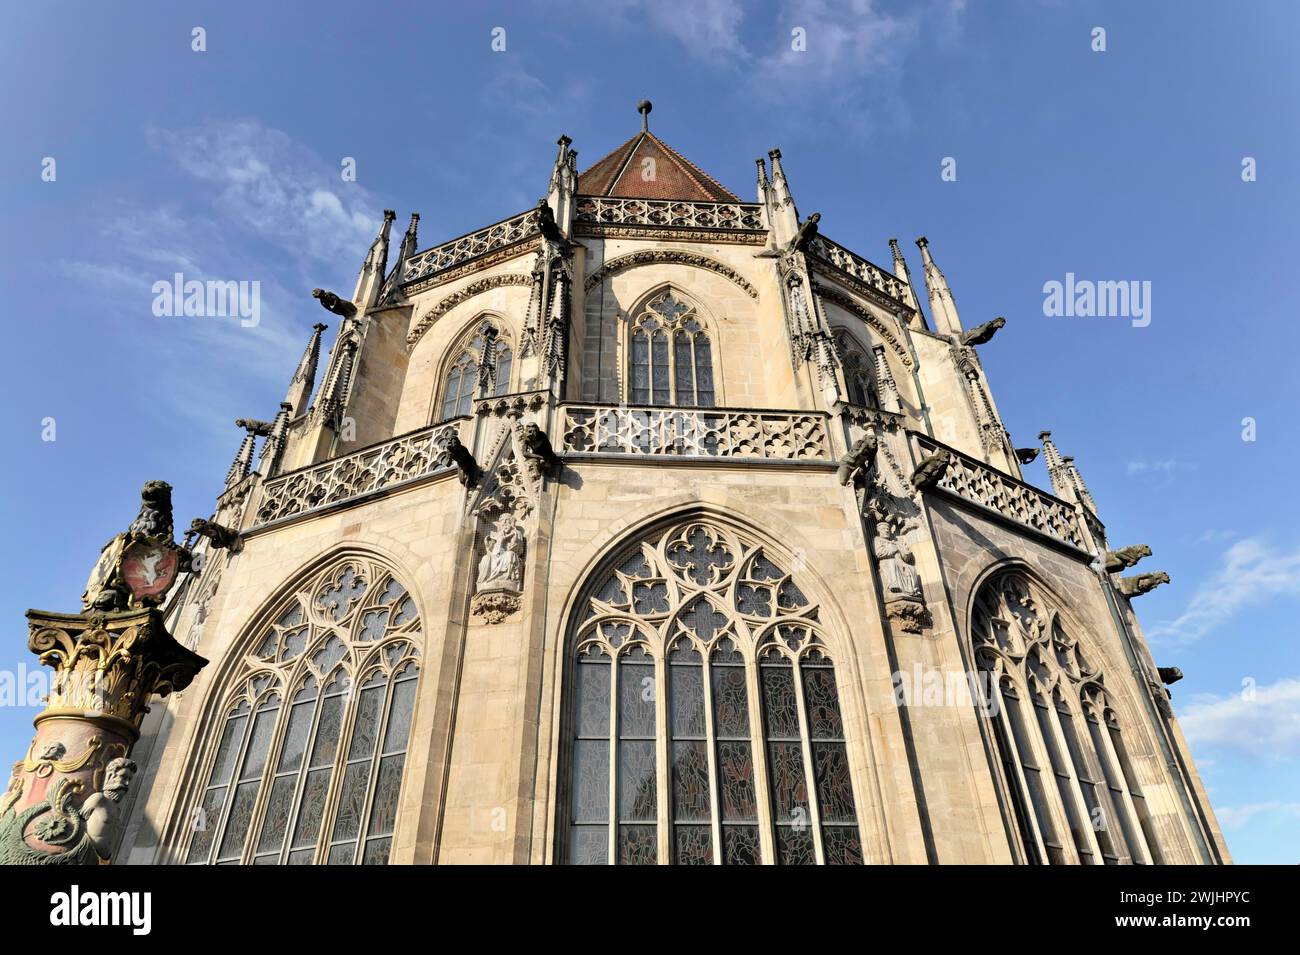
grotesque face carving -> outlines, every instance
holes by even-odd
[[[109,762],[106,768],[103,789],[105,793],[119,797],[126,793],[137,770],[137,766],[134,761],[124,757],[118,757]]]

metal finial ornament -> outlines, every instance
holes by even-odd
[[[642,118],[642,132],[648,132],[648,116],[653,107],[651,102],[647,99],[643,99],[638,104],[637,108]]]

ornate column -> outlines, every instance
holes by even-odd
[[[159,607],[179,575],[189,569],[189,552],[172,541],[170,486],[157,480],[145,485],[140,513],[127,531],[114,537],[102,551],[83,598],[83,610],[78,615],[28,610],[29,647],[53,672],[45,709],[35,719],[36,734],[24,758],[15,763],[8,789],[0,799],[0,864],[39,865],[107,864],[115,845],[122,820],[119,805],[137,768],[129,757],[152,698],[185,689],[207,661],[179,644],[166,629]]]

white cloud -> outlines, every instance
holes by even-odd
[[[1216,806],[1214,810],[1215,815],[1223,828],[1231,830],[1244,828],[1255,816],[1281,816],[1288,819],[1300,819],[1300,802],[1267,801],[1238,807]]]
[[[1189,470],[1194,469],[1194,465],[1174,459],[1162,459],[1153,461],[1137,460],[1128,462],[1127,471],[1130,475],[1147,473],[1152,474],[1165,474],[1179,470]]]
[[[897,66],[918,36],[921,23],[920,11],[913,10],[905,15],[884,14],[876,0],[812,0],[812,2],[788,3],[784,6],[781,19],[793,29],[798,26],[806,31],[806,50],[796,51],[788,38],[783,49],[764,58],[763,66],[777,73],[786,82],[800,78],[826,83]]]
[[[1256,538],[1246,538],[1231,545],[1224,554],[1219,570],[1197,588],[1183,613],[1173,620],[1160,622],[1149,629],[1149,639],[1187,642],[1197,640],[1229,620],[1240,610],[1275,598],[1300,595],[1300,546],[1288,552],[1279,551]]]
[[[1267,686],[1253,688],[1253,692],[1196,700],[1179,709],[1178,720],[1189,742],[1197,747],[1213,747],[1242,753],[1255,758],[1284,759],[1300,756],[1300,679],[1286,679]]]
[[[150,142],[170,155],[186,173],[216,188],[212,202],[230,224],[278,246],[295,258],[306,257],[326,262],[359,261],[378,227],[378,208],[369,193],[356,182],[345,182],[341,177],[343,154],[325,159],[295,142],[284,132],[246,121],[212,122],[188,130],[149,130]]]

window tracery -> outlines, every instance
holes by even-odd
[[[976,599],[972,626],[977,666],[984,675],[984,711],[992,721],[995,744],[1025,853],[1030,862],[1052,864],[1147,864],[1160,861],[1145,802],[1124,748],[1118,718],[1105,691],[1103,673],[1091,663],[1065,620],[1042,590],[1022,573],[1010,570],[987,582]]]
[[[755,540],[711,521],[691,520],[644,538],[590,585],[581,607],[573,645],[571,785],[564,856],[577,864],[760,864],[861,864],[863,857],[835,672],[822,637],[819,610],[776,557]]]
[[[630,337],[629,372],[629,401],[633,404],[687,407],[714,407],[716,397],[711,343],[694,307],[684,302],[669,289],[652,298],[632,323]]]
[[[419,671],[420,620],[412,597],[389,571],[369,561],[351,557],[330,568],[284,602],[244,660],[223,709],[225,716],[201,797],[191,815],[186,864],[385,864],[389,856]]]
[[[501,396],[509,392],[513,353],[498,324],[486,319],[478,325],[469,341],[464,344],[456,358],[449,367],[444,384],[439,416],[439,421],[471,414],[474,397]]]
[[[841,329],[836,332],[834,339],[836,350],[840,358],[850,403],[872,408],[881,407],[876,379],[875,362],[863,349],[852,335]]]

